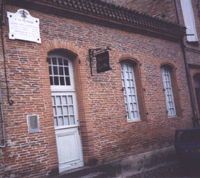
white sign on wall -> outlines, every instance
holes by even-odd
[[[27,10],[21,9],[20,9],[15,13],[7,12],[7,16],[9,20],[9,39],[16,39],[28,41],[39,43],[41,43],[40,33],[39,26],[39,19],[37,18],[32,17]]]

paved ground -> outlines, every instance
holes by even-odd
[[[127,177],[130,178],[200,178],[200,163],[198,166],[194,165],[187,165],[187,167],[183,168],[181,166],[179,162],[178,163],[163,167],[158,168],[153,170],[142,173],[135,175]]]

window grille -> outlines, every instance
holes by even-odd
[[[69,64],[68,60],[64,58],[58,57],[51,57],[53,58],[48,58],[49,66],[49,72],[50,80],[50,84],[54,86],[70,86],[71,82],[70,81]]]
[[[122,81],[124,97],[126,110],[127,120],[130,121],[140,121],[140,117],[138,103],[136,87],[135,78],[134,73],[133,66],[128,63],[122,62],[121,65],[121,69]]]
[[[176,111],[174,101],[173,93],[172,89],[171,80],[170,71],[168,67],[165,66],[161,67],[161,69],[162,77],[164,89],[166,101],[167,112],[169,117],[177,116],[176,115]]]
[[[74,102],[74,95],[72,94],[66,95],[67,94],[63,95],[53,95],[52,98],[53,107],[54,117],[54,126],[57,127],[62,126],[66,126],[75,125],[76,123],[75,119]]]

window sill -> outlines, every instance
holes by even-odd
[[[179,117],[176,115],[172,116],[168,116],[168,118],[170,118]]]
[[[139,118],[135,118],[135,120],[128,120],[127,118],[127,122],[130,123],[134,122],[138,122],[143,121]]]

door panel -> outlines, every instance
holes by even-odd
[[[56,137],[58,154],[59,164],[59,172],[67,171],[68,170],[79,167],[83,166],[83,162],[81,145],[79,132],[77,127],[73,128],[62,129],[56,130]]]
[[[59,172],[67,171],[68,170],[79,167],[83,166],[83,157],[82,152],[81,139],[79,133],[78,115],[76,101],[76,97],[75,92],[64,92],[60,93],[52,93],[52,99],[54,114],[54,119],[57,147],[59,163]]]

